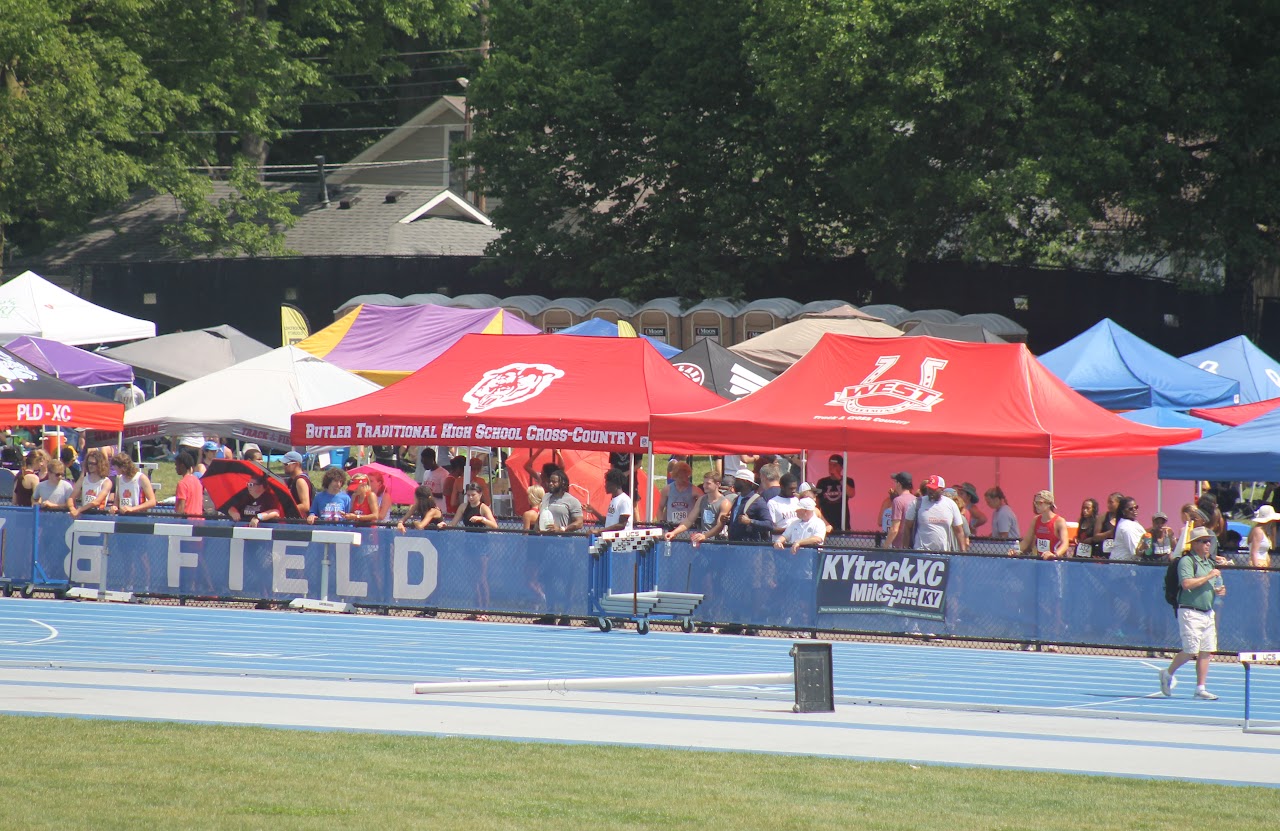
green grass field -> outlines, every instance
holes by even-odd
[[[1268,789],[889,763],[862,763],[821,758],[528,743],[253,728],[0,716],[0,740],[6,749],[0,768],[0,827],[11,829],[127,828],[414,829],[687,829],[691,831],[758,829],[944,829],[1183,830],[1189,827],[1245,831],[1277,828],[1280,792]]]

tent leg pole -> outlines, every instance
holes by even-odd
[[[1052,493],[1054,490],[1054,461],[1052,455],[1050,455],[1048,461],[1048,468],[1049,478],[1048,488]]]
[[[847,492],[848,470],[848,452],[842,450],[842,476],[840,484],[841,492],[841,530],[846,530],[850,524],[847,516],[848,510],[847,500],[848,496]]]
[[[646,494],[647,510],[648,519],[651,524],[655,521],[654,493],[655,491],[654,468],[654,450],[651,444],[649,451],[649,473],[648,480],[649,494]]]

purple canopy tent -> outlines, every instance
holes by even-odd
[[[21,336],[6,344],[5,348],[38,369],[77,387],[114,386],[134,383],[134,374],[132,367],[107,357],[56,341],[32,336]]]
[[[424,304],[402,307],[358,305],[339,320],[296,344],[299,348],[351,372],[385,386],[407,377],[447,350],[464,335],[470,333],[499,334],[539,334],[537,328],[499,308],[471,309]]]

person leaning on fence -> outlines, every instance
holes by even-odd
[[[61,461],[56,459],[48,463],[47,478],[39,483],[36,487],[33,494],[33,504],[45,510],[65,510],[72,491],[73,485],[64,478],[66,467]]]
[[[115,454],[111,460],[111,468],[116,473],[112,504],[108,510],[112,513],[125,514],[142,513],[148,511],[157,504],[152,484],[144,472],[139,469],[128,453],[122,451]]]
[[[228,516],[234,521],[247,520],[249,527],[256,527],[262,522],[279,520],[284,514],[276,495],[267,487],[267,474],[257,474],[250,477],[243,491],[236,495],[227,509]]]
[[[965,551],[968,547],[968,540],[964,530],[964,519],[955,502],[942,494],[947,487],[944,479],[938,475],[930,475],[920,487],[920,496],[912,503],[905,518],[902,535],[908,543],[906,547],[916,550],[939,551]]]
[[[807,497],[814,501],[816,506],[818,503],[818,495],[815,487],[807,482],[801,482],[797,490],[797,496],[802,499]],[[819,509],[816,517],[823,522],[826,536],[834,532],[834,526],[826,519]]]
[[[686,531],[691,531],[690,540],[696,546],[700,545],[704,540],[724,534],[733,502],[721,489],[721,483],[712,471],[703,475],[702,486],[703,492],[694,503],[693,507],[684,521],[663,536],[667,540],[671,540]],[[728,480],[731,489],[733,480],[731,475]]]
[[[86,452],[83,473],[75,485],[67,504],[69,512],[73,519],[83,513],[103,511],[110,495],[112,487],[106,456],[100,448],[91,448]]]
[[[458,508],[452,521],[440,524],[469,530],[497,529],[498,524],[489,506],[480,501],[483,495],[480,486],[474,483],[466,483],[464,490],[464,500],[462,505]]]
[[[1056,507],[1053,494],[1047,490],[1040,490],[1033,498],[1033,509],[1037,517],[1017,548],[1011,549],[1008,553],[1012,556],[1022,555],[1037,556],[1043,559],[1053,559],[1065,557],[1070,547],[1066,520],[1054,512]]]
[[[436,503],[430,482],[424,482],[416,487],[414,493],[414,502],[405,516],[397,525],[397,530],[404,532],[408,526],[418,530],[438,527],[443,520],[443,515]]]
[[[799,500],[795,516],[774,543],[775,548],[781,549],[789,547],[793,555],[798,553],[799,548],[804,547],[819,546],[824,542],[827,530],[827,523],[823,517],[817,516],[816,503],[812,498],[804,497]]]
[[[1163,696],[1169,697],[1176,684],[1175,674],[1178,668],[1194,658],[1196,662],[1197,687],[1193,697],[1204,700],[1215,700],[1219,697],[1206,690],[1207,674],[1212,653],[1217,650],[1216,618],[1213,606],[1215,596],[1225,595],[1226,591],[1221,579],[1221,573],[1214,565],[1210,549],[1212,534],[1207,528],[1197,527],[1191,533],[1191,555],[1180,557],[1176,567],[1180,587],[1177,610],[1181,643],[1181,650],[1172,660],[1167,669],[1160,670],[1160,689]]]
[[[322,478],[322,490],[311,500],[306,522],[313,524],[318,520],[329,522],[342,522],[351,511],[351,496],[346,492],[347,474],[341,467],[335,465],[327,468]]]

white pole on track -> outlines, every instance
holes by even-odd
[[[414,687],[415,694],[471,693],[523,691],[616,690],[650,690],[662,687],[695,686],[786,684],[794,683],[794,672],[774,673],[678,676],[652,676],[558,679],[523,679],[416,683]]]

